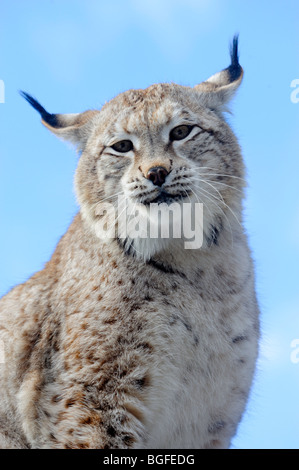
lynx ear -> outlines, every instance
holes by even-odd
[[[71,114],[51,114],[46,111],[37,100],[27,93],[23,91],[20,91],[21,96],[25,98],[40,114],[42,119],[41,120],[44,125],[57,136],[74,144],[80,148],[84,147],[88,137],[88,125],[90,121],[98,112],[92,110],[81,113]]]
[[[204,103],[210,108],[222,110],[227,102],[231,99],[241,82],[243,77],[243,70],[239,63],[238,54],[238,36],[234,36],[230,51],[231,61],[230,66],[218,73],[212,76],[207,80],[195,86],[196,91],[201,93]]]

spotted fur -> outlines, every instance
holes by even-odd
[[[5,347],[5,361],[0,367],[0,448],[228,448],[245,408],[254,373],[258,347],[259,323],[252,262],[242,223],[242,204],[244,181],[244,165],[237,140],[223,117],[226,104],[241,82],[243,73],[238,61],[237,42],[235,38],[232,49],[232,63],[228,68],[194,88],[170,84],[155,84],[144,90],[128,90],[109,102],[100,110],[68,115],[50,114],[29,94],[23,95],[41,115],[43,123],[57,135],[76,144],[81,153],[74,184],[81,209],[44,269],[10,291],[0,302],[0,339]],[[182,239],[116,238],[102,240],[97,230],[104,201],[116,204],[116,193],[145,211],[147,206],[161,197],[162,190],[167,200],[204,204],[203,245],[199,250],[185,250]],[[165,167],[166,182],[160,188],[146,177],[150,168]],[[183,123],[192,127],[190,134],[181,141],[169,142],[170,131]],[[112,147],[116,141],[131,140],[135,148],[120,156]]]

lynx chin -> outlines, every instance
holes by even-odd
[[[80,155],[75,177],[75,188],[80,209],[49,262],[26,282],[13,288],[0,302],[0,341],[5,359],[0,365],[0,448],[99,448],[229,448],[245,408],[253,378],[258,350],[259,328],[259,310],[256,299],[253,263],[242,223],[242,206],[245,170],[238,142],[224,116],[229,101],[241,84],[243,72],[238,59],[238,42],[235,36],[231,49],[231,65],[193,88],[164,83],[122,93],[98,109],[76,114],[50,114],[29,94],[22,92],[23,97],[40,113],[43,124],[56,135],[75,144]],[[116,229],[121,216],[118,201],[125,203],[128,218],[137,210],[143,221],[149,220],[151,204],[190,206],[190,215],[197,202],[203,206],[203,217],[192,221],[202,225],[202,243],[199,249],[186,249],[184,237],[141,236],[101,237],[99,233],[103,205],[108,202],[118,214],[112,221]],[[156,224],[163,226],[163,216]]]

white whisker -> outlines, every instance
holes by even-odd
[[[218,209],[219,210],[221,211],[227,222],[229,227],[231,236],[231,241],[233,247],[233,236],[232,227],[230,222],[227,216],[221,207],[213,200],[208,196],[214,197],[217,201],[221,202],[218,198],[202,188],[197,188],[199,192],[203,193],[207,193],[206,194],[202,194],[209,199],[211,203],[215,204]],[[211,215],[212,215],[210,211],[209,211]],[[209,196],[206,195],[208,194]]]
[[[197,180],[212,187],[219,195],[221,199],[221,202],[217,197],[213,196],[210,192],[209,194],[214,197],[226,207],[228,208],[237,221],[240,226],[241,226],[241,224],[238,218],[234,212],[230,207],[224,200],[223,197],[217,188],[209,182],[207,180],[203,179],[198,179],[197,177]]]
[[[208,176],[218,176],[232,178],[238,179],[242,181],[246,182],[245,178],[240,177],[235,175],[220,173],[215,173],[217,170],[217,168],[208,167],[198,166],[199,167],[194,167],[191,169],[196,170],[212,170],[215,172],[213,173],[203,173],[203,175]]]
[[[204,201],[200,201],[198,195],[196,193],[193,189],[193,188],[187,185],[191,191],[192,191],[196,198],[198,202],[203,204],[203,205],[208,211],[211,217],[211,219],[213,219],[213,215],[211,211],[207,205],[207,204],[204,203]],[[225,214],[222,210],[222,209],[218,207],[218,206],[215,202],[211,200],[211,202],[215,204],[216,205],[218,209],[220,209],[225,217],[227,218]],[[208,199],[210,199],[209,196]],[[190,198],[189,199],[190,201]],[[229,224],[229,221],[228,222]]]
[[[233,237],[231,224],[227,216],[221,207],[213,200],[210,198],[212,197],[218,201],[219,203],[223,203],[232,213],[235,217],[240,225],[241,225],[239,221],[234,213],[228,205],[224,202],[223,198],[219,192],[212,184],[208,183],[215,190],[216,190],[221,198],[221,200],[216,196],[212,194],[208,191],[202,188],[198,188],[198,186],[196,189],[203,193],[204,193],[204,197],[208,198],[212,203],[216,205],[219,211],[220,210],[227,221],[230,229],[232,245],[233,245]],[[208,210],[209,210],[210,214],[213,218],[212,214],[208,207],[208,206],[205,205]],[[195,195],[196,197],[196,194],[191,187],[189,187],[191,190]]]
[[[207,182],[208,181],[202,180],[202,183],[205,183],[209,185],[218,193],[221,198],[221,201],[218,202],[222,202],[224,206],[228,208],[237,221],[240,226],[241,226],[241,224],[238,218],[234,212],[230,207],[224,200],[221,194],[212,184]]]
[[[204,181],[206,181],[210,183],[213,183],[228,187],[237,191],[242,194],[244,192],[238,188],[235,187],[226,183],[221,182],[213,180],[207,179],[205,178],[206,174],[201,176],[205,177],[204,178]],[[202,181],[202,178],[197,177],[193,176],[191,176],[190,179],[197,181]]]
[[[125,191],[121,191],[119,192],[118,192],[109,196],[105,197],[107,198],[102,199],[99,201],[97,202],[101,203],[105,201],[114,197],[119,196],[125,193],[123,192]]]

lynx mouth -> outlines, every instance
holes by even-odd
[[[177,202],[181,201],[187,197],[188,197],[188,193],[185,191],[182,195],[181,193],[172,195],[164,190],[161,190],[159,194],[155,198],[151,200],[147,200],[142,203],[147,206],[151,204],[160,204],[165,203],[169,205],[175,202]]]

